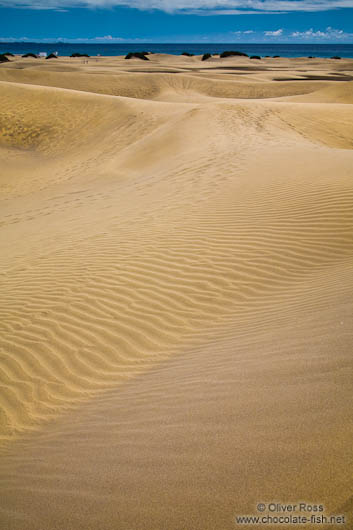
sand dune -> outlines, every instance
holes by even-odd
[[[94,72],[95,76],[86,71],[77,71],[74,76],[72,70],[64,71],[59,67],[49,69],[29,68],[17,69],[0,67],[0,80],[3,81],[65,88],[102,94],[141,99],[154,99],[169,91],[182,93],[186,97],[189,92],[212,97],[225,98],[243,98],[247,99],[268,98],[305,94],[327,86],[327,82],[315,81],[298,81],[271,83],[266,79],[259,79],[253,74],[259,74],[257,69],[244,70],[248,78],[243,80],[244,66],[239,66],[238,75],[234,80],[229,72],[230,65],[225,70],[205,68],[201,71],[184,70],[172,73],[166,72],[164,64],[154,70],[152,76],[149,68],[136,59],[139,68],[131,69],[129,60],[124,62],[120,70]],[[227,79],[220,79],[218,75],[228,72]],[[270,80],[274,72],[270,72]]]
[[[315,91],[310,94],[297,96],[293,97],[292,101],[301,101],[315,103],[330,103],[353,104],[353,91],[351,82],[347,82],[339,85],[329,86]]]
[[[150,64],[114,58],[90,59],[88,65],[63,58],[53,65],[21,58],[0,67],[1,252],[0,373],[1,492],[5,502],[0,511],[0,520],[6,529],[98,528],[224,530],[234,528],[234,514],[253,513],[257,502],[305,500],[324,504],[330,513],[351,513],[349,462],[352,431],[351,400],[353,212],[353,133],[352,84],[333,81],[272,81],[278,70],[295,76],[302,68],[331,75],[333,61],[270,60],[242,76],[234,73],[253,63],[247,59],[212,60],[201,72],[200,59],[155,55]],[[342,61],[339,72],[348,72],[352,61]],[[222,65],[236,70],[219,70]]]

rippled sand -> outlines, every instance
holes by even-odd
[[[259,61],[240,58],[201,60],[155,54],[146,62],[120,58],[36,60],[18,59],[0,65],[0,291],[0,468],[1,490],[0,525],[7,530],[233,530],[236,515],[256,513],[257,502],[322,503],[327,513],[353,514],[351,466],[352,415],[353,197],[353,60],[264,59]]]

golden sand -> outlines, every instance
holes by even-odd
[[[353,60],[213,58],[209,60],[154,54],[148,62],[120,58],[36,60],[19,58],[0,66],[0,289],[0,474],[1,488],[0,527],[9,530],[233,530],[236,515],[256,513],[257,502],[322,503],[327,513],[352,515],[352,447],[353,163]]]

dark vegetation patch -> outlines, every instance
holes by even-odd
[[[220,58],[224,58],[228,57],[237,56],[247,57],[249,56],[245,53],[237,51],[225,51],[220,54]]]
[[[129,52],[125,57],[125,59],[138,58],[145,61],[149,60],[147,56],[147,52]]]
[[[3,55],[7,57],[15,57],[15,55],[13,53],[9,52],[5,53],[0,55]]]
[[[211,54],[207,53],[202,56],[202,61],[204,61],[210,58],[211,58]]]
[[[50,54],[45,58],[48,59],[57,58],[57,55],[56,55],[52,53]]]
[[[81,57],[87,57],[85,58],[91,57],[87,54],[82,54],[78,52],[76,52],[72,54],[71,55],[70,57],[72,58]]]
[[[291,77],[289,77],[273,78],[274,81],[311,81],[315,80],[324,81],[341,81],[341,82],[353,80],[353,76],[347,75],[328,76],[322,75],[308,75],[299,78]]]
[[[37,58],[37,55],[32,53],[27,53],[23,55],[22,54],[22,58]]]
[[[5,54],[0,54],[0,63],[6,62],[10,62],[8,58]]]
[[[332,57],[331,58],[331,59],[340,60],[341,60],[341,57],[339,56],[334,56]]]
[[[158,74],[165,73],[169,74],[173,74],[184,73],[184,71],[176,70],[170,70],[166,69],[160,70],[158,69],[154,70],[148,69],[138,68],[136,69],[124,69],[124,71],[134,73],[138,72],[139,73]],[[199,70],[194,70],[197,71]]]
[[[268,67],[256,66],[225,66],[221,65],[223,66],[217,66],[209,68],[206,68],[208,72],[212,70],[227,70],[232,71],[236,73],[238,71],[250,72],[263,71],[268,71],[272,69]]]
[[[252,59],[261,60],[261,57],[256,55],[254,55],[249,58]]]
[[[181,55],[189,57],[193,57],[194,55],[194,54],[187,52],[182,52]]]

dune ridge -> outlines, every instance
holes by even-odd
[[[170,74],[157,71],[153,74],[144,72],[122,72],[118,74],[111,74],[101,73],[95,76],[82,72],[69,72],[33,70],[26,69],[20,70],[0,68],[0,80],[5,82],[20,83],[57,87],[108,95],[130,97],[138,99],[154,99],[158,97],[163,97],[163,92],[179,92],[187,96],[189,92],[211,97],[252,99],[271,98],[292,95],[299,95],[316,90],[320,87],[326,87],[327,83],[318,81],[314,82],[308,82],[303,86],[303,82],[282,82],[274,85],[267,82],[255,81],[249,81],[245,86],[243,81],[235,81],[227,79],[207,78],[202,77],[196,73],[192,76],[184,73]]]

